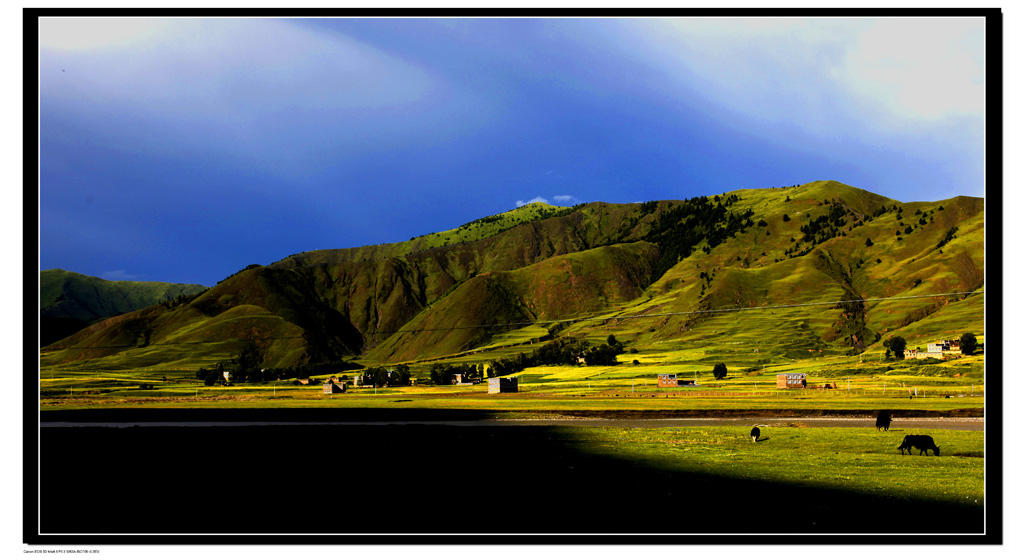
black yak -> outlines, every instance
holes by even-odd
[[[888,431],[892,420],[892,416],[886,411],[881,411],[878,415],[876,419],[876,430],[880,430],[884,428],[885,431]]]
[[[907,435],[901,444],[898,448],[903,456],[904,450],[912,454],[912,447],[919,448],[919,454],[928,454],[928,450],[933,450],[936,456],[940,456],[940,448],[936,446],[932,437],[925,435]]]
[[[760,432],[759,428],[755,426],[756,427],[753,427],[750,433],[751,439],[752,437],[752,442],[756,442],[759,438],[760,434]]]

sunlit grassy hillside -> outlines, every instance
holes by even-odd
[[[366,364],[420,363],[451,359],[485,361],[532,349],[543,339],[580,336],[598,344],[611,334],[641,352],[700,349],[709,360],[742,350],[744,367],[818,357],[884,354],[883,343],[898,334],[914,346],[968,332],[984,336],[984,200],[967,197],[931,202],[899,202],[833,181],[819,181],[795,187],[745,190],[685,200],[624,204],[593,203],[565,210],[536,203],[452,230],[396,244],[303,253],[268,266],[245,269],[196,298],[116,317],[43,350],[43,365],[78,364],[88,368],[199,367],[230,359],[243,345],[257,341],[267,367],[354,359]]]

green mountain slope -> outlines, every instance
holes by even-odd
[[[99,319],[145,308],[166,300],[202,292],[207,287],[195,284],[179,284],[159,282],[111,281],[58,269],[40,271],[40,291],[41,343],[45,346],[78,330]]]
[[[519,328],[531,322],[573,318],[603,311],[635,299],[652,280],[652,272],[659,253],[657,247],[645,242],[608,246],[550,258],[536,264],[514,270],[484,273],[463,283],[448,296],[419,314],[396,333],[381,333],[385,340],[368,353],[371,360],[383,362],[410,361],[420,358],[453,354],[488,343],[494,335]],[[496,325],[488,328],[475,327]]]
[[[357,358],[369,363],[392,363],[457,355],[518,340],[513,331],[587,336],[598,340],[612,333],[629,343],[653,347],[667,343],[763,346],[782,356],[875,351],[886,337],[901,333],[912,345],[937,337],[954,338],[965,330],[983,331],[983,296],[914,297],[942,293],[975,292],[984,286],[984,200],[966,197],[934,202],[899,202],[830,180],[795,187],[747,190],[685,200],[626,204],[593,203],[564,210],[538,204],[403,243],[300,253],[267,266],[244,270],[195,298],[114,317],[43,350],[43,364],[72,363],[99,369],[173,365],[185,368],[227,360],[246,344],[257,344],[267,367]]]

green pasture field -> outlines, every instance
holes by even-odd
[[[376,389],[350,387],[346,394],[325,395],[319,382],[298,386],[294,380],[207,387],[195,377],[195,370],[211,364],[190,364],[187,358],[160,367],[104,370],[100,362],[87,369],[46,365],[40,369],[40,402],[44,409],[67,408],[159,406],[178,407],[255,407],[442,408],[527,411],[643,410],[647,411],[752,409],[759,410],[876,410],[885,408],[941,411],[984,408],[985,381],[984,355],[966,356],[943,362],[935,360],[884,360],[884,353],[873,349],[854,357],[824,348],[811,353],[794,342],[729,331],[730,343],[709,345],[683,332],[678,338],[631,346],[632,334],[624,331],[618,338],[628,343],[615,366],[536,366],[519,373],[520,393],[488,395],[486,382],[464,386],[431,386],[429,373],[432,362],[409,363],[415,386]],[[542,343],[532,341],[545,334],[545,329],[533,326],[506,334],[493,345],[478,352],[444,358],[439,362],[476,364],[531,351]],[[776,373],[805,372],[809,381],[806,389],[776,389]],[[657,375],[668,373],[697,382],[697,387],[657,388]],[[715,380],[711,371],[717,362],[725,363],[729,371],[726,379]],[[337,372],[352,378],[360,371]],[[607,334],[592,339],[591,343],[601,343]],[[723,331],[736,322],[722,322]]]
[[[130,373],[64,372],[41,380],[41,404],[44,410],[103,407],[172,407],[284,408],[298,407],[472,409],[488,411],[545,412],[572,412],[633,410],[663,412],[683,410],[802,410],[806,411],[861,410],[867,415],[878,409],[907,409],[943,412],[961,409],[980,409],[984,407],[984,386],[980,380],[973,387],[957,380],[916,375],[850,377],[850,389],[777,389],[773,374],[714,380],[708,375],[697,379],[701,385],[695,388],[658,388],[655,368],[644,372],[613,366],[599,367],[537,367],[519,373],[520,393],[489,395],[486,383],[461,386],[433,386],[421,384],[409,387],[379,388],[349,388],[345,394],[324,394],[320,384],[296,385],[291,381],[208,387],[198,380],[163,380],[162,374],[150,372],[144,379]],[[153,385],[152,389],[139,389],[142,384]],[[909,397],[916,387],[917,398]]]
[[[901,430],[878,432],[873,428],[807,428],[796,425],[784,427],[762,427],[761,440],[752,443],[748,427],[611,428],[561,428],[581,451],[642,462],[651,467],[735,478],[779,482],[824,488],[837,488],[895,499],[926,499],[982,507],[984,503],[984,431],[934,430],[929,432],[941,450],[940,456],[920,456],[915,448],[912,455],[901,455],[897,449],[906,433]]]

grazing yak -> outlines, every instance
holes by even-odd
[[[752,442],[756,443],[759,438],[760,434],[760,429],[756,426],[754,427],[753,427],[750,433],[751,439],[752,437]]]
[[[912,448],[915,447],[919,449],[919,454],[928,454],[928,450],[933,450],[936,456],[940,456],[940,448],[936,446],[932,437],[925,435],[907,435],[901,444],[898,448],[903,456],[905,450],[912,455]]]
[[[878,414],[876,421],[876,430],[883,430],[888,431],[892,420],[892,416],[887,411],[883,411]]]

